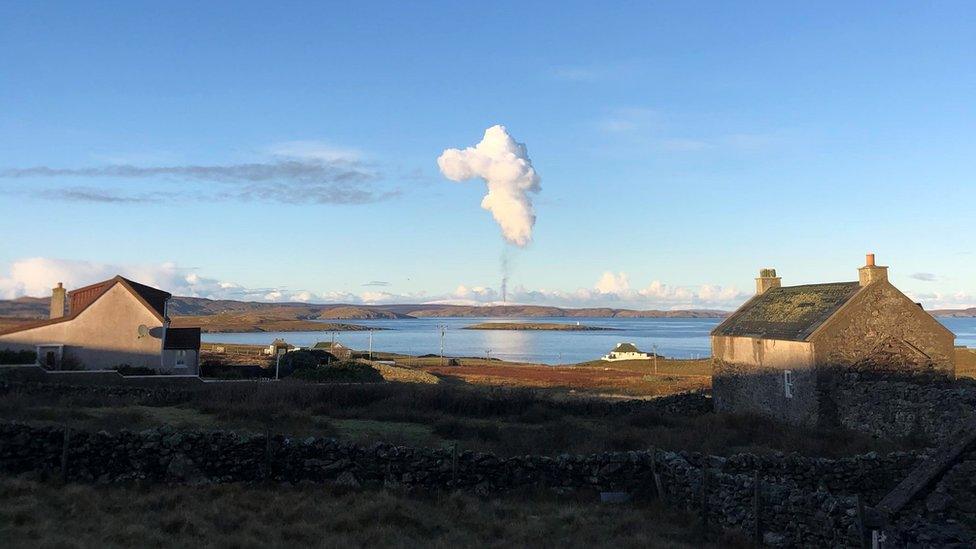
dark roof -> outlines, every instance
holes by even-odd
[[[318,342],[313,345],[312,349],[330,349],[334,346],[332,342]],[[341,343],[335,341],[335,348],[340,349],[345,348]]]
[[[612,352],[619,352],[624,353],[628,352],[633,353],[638,353],[640,352],[636,346],[630,343],[619,343],[613,350]]]
[[[162,318],[165,314],[166,301],[173,295],[167,292],[142,284],[133,281],[122,277],[117,277],[129,285],[130,288],[140,297]]]
[[[169,350],[199,350],[201,339],[201,330],[199,327],[187,328],[171,328],[167,328],[163,348]]]
[[[858,282],[842,282],[774,288],[751,299],[712,331],[712,335],[753,337],[765,339],[803,341],[862,289]]]

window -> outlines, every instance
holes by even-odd
[[[785,370],[784,373],[784,387],[785,397],[789,399],[793,398],[794,384],[791,370]]]
[[[187,350],[177,350],[176,353],[175,366],[180,367],[186,367],[186,362]]]

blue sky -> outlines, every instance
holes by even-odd
[[[866,251],[892,267],[893,282],[930,307],[976,305],[976,257],[973,243],[976,152],[976,6],[969,2],[788,4],[770,3],[372,3],[7,3],[0,10],[0,297],[42,293],[59,278],[76,285],[118,270],[181,294],[328,301],[498,301],[503,257],[508,257],[510,301],[651,308],[733,307],[751,292],[758,267],[776,266],[786,284],[853,279]],[[479,206],[487,188],[481,180],[453,182],[441,175],[436,160],[445,149],[471,147],[496,123],[525,145],[542,185],[531,197],[537,218],[528,247],[506,245],[492,216]],[[254,170],[272,170],[267,180],[250,180]]]

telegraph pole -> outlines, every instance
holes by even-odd
[[[654,365],[654,373],[657,374],[658,372],[658,357],[656,344],[653,345]]]
[[[445,338],[446,325],[442,324],[438,326],[440,330],[440,364],[443,368],[444,364],[444,336]]]
[[[372,361],[372,347],[373,331],[371,328],[369,331],[369,343],[368,352],[369,360]]]

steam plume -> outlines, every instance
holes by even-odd
[[[504,239],[515,246],[524,247],[530,242],[536,217],[529,193],[540,192],[540,178],[533,167],[525,145],[514,140],[504,126],[496,125],[487,129],[481,142],[473,147],[445,150],[438,159],[438,165],[444,176],[453,181],[461,181],[478,177],[486,182],[488,191],[481,204],[482,208],[490,211],[501,229]]]

